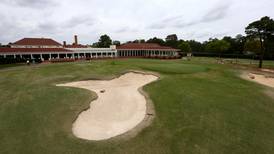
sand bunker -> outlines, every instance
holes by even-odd
[[[95,80],[75,82],[64,84],[56,85],[59,86],[63,86],[81,88],[87,89],[93,91],[98,95],[98,99],[91,102],[89,109],[81,113],[73,124],[72,132],[75,136],[83,139],[92,140],[102,140],[109,139],[116,136],[123,134],[136,127],[140,123],[141,123],[147,114],[146,109],[146,98],[137,90],[147,84],[157,80],[159,77],[152,75],[147,75],[140,73],[135,73],[131,72],[123,75],[118,78],[112,80],[106,81]]]
[[[249,80],[262,84],[267,86],[272,87],[274,88],[274,78],[270,76],[263,75],[251,73],[248,74],[244,77],[249,79],[247,80]]]

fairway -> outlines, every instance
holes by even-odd
[[[216,64],[215,60],[204,58],[196,58],[190,61],[176,60],[123,59],[117,60],[104,60],[68,63],[31,65],[32,66],[0,66],[0,153],[54,154],[69,153],[77,154],[82,153],[160,153],[206,153],[210,154],[233,153],[274,153],[274,98],[269,95],[274,95],[274,89],[240,78],[242,70],[234,65],[226,65]],[[143,88],[154,104],[156,115],[151,125],[145,128],[136,137],[120,137],[102,141],[90,141],[77,138],[72,134],[72,124],[80,113],[89,108],[90,102],[96,99],[96,94],[88,90],[69,87],[59,87],[55,85],[79,81],[96,80],[110,80],[132,70],[147,72],[154,72],[160,75],[160,79],[147,85]],[[268,62],[270,67],[273,63]]]

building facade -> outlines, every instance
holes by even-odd
[[[26,59],[39,59],[42,61],[52,61],[60,59],[69,59],[73,60],[84,59],[111,58],[118,58],[116,57],[124,58],[137,57],[152,58],[159,57],[157,58],[172,57],[177,57],[179,50],[168,47],[162,46],[152,43],[130,43],[121,45],[117,47],[113,45],[108,48],[94,48],[84,45],[78,44],[78,39],[76,35],[74,38],[74,43],[71,45],[67,45],[65,41],[62,45],[53,39],[45,38],[25,38],[20,40],[13,43],[8,47],[0,48],[0,58],[12,58],[17,59],[15,58]]]
[[[178,55],[179,50],[177,49],[172,48],[164,46],[160,46],[159,44],[151,43],[128,43],[117,47],[118,55],[118,57],[145,57],[150,58],[157,57],[161,58],[168,57],[177,57]]]

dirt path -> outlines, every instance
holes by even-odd
[[[95,80],[74,82],[70,83],[57,85],[58,86],[63,86],[81,88],[87,89],[93,91],[98,95],[98,99],[91,102],[90,109],[86,110],[81,113],[73,124],[72,130],[75,136],[79,138],[90,140],[102,140],[109,139],[113,137],[118,136],[127,132],[134,128],[143,121],[147,114],[146,100],[145,96],[140,93],[141,92],[140,88],[158,79],[157,76],[131,72],[123,75],[118,78],[112,80],[106,81]]]

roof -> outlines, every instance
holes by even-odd
[[[77,45],[65,45],[64,48],[87,48],[87,46],[79,44]]]
[[[12,44],[13,45],[31,45],[46,46],[62,46],[61,44],[54,40],[49,38],[24,38],[20,40],[19,40]]]
[[[162,46],[156,43],[128,43],[117,47],[117,50],[159,50],[174,51],[179,51],[178,49],[170,48],[172,47]]]
[[[4,47],[6,48],[0,48],[0,53],[33,53],[31,52],[35,53],[39,52],[40,53],[47,52],[45,53],[49,52],[52,52],[56,53],[60,52],[64,53],[62,52],[71,52],[73,51],[62,48],[8,48]]]

